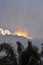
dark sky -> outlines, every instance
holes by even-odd
[[[9,29],[10,31],[14,31],[19,28],[27,29],[28,31],[29,32],[30,32],[31,37],[34,38],[43,38],[43,0],[0,0],[0,27],[5,29]]]

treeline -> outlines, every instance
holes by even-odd
[[[28,45],[25,49],[23,46],[21,42],[17,41],[16,44],[17,42],[17,53],[18,51],[17,55],[16,53],[10,44],[4,42],[3,44],[0,44],[0,54],[3,50],[6,54],[6,56],[2,57],[0,57],[0,65],[42,65],[41,54],[39,52],[38,48],[34,46],[33,46],[31,41],[28,41]]]

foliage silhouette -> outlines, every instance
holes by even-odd
[[[28,41],[28,45],[24,50],[23,44],[22,46],[21,42],[17,41],[17,50],[19,55],[18,58],[18,62],[16,56],[16,55],[14,51],[14,49],[12,49],[11,45],[10,45],[6,43],[1,44],[0,47],[0,52],[4,50],[6,54],[6,56],[0,58],[0,65],[40,65],[41,59],[40,61],[40,56],[38,52],[38,48],[34,46],[33,46],[31,41]]]
[[[40,61],[40,57],[38,52],[34,46],[33,48],[31,41],[28,41],[28,47],[21,53],[19,61],[19,65],[31,65],[31,64],[35,65],[39,65],[38,61],[39,63]]]
[[[6,56],[1,58],[0,59],[0,65],[17,65],[16,57],[14,51],[11,46],[12,45],[6,44],[8,43],[4,43],[0,45],[0,53],[3,49],[6,53]]]
[[[23,44],[22,46],[21,42],[17,41],[16,44],[17,42],[17,49],[19,56],[21,53],[24,49]]]

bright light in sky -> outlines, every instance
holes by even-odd
[[[8,34],[9,35],[12,33],[8,30],[5,30],[1,28],[0,29],[0,34],[4,35]]]
[[[14,33],[13,31],[12,35],[16,35],[25,37],[31,39],[32,39],[29,32],[27,30],[23,29],[19,28],[21,29],[17,29]]]
[[[31,38],[31,37],[28,31],[23,29],[18,29],[14,32],[12,32],[8,30],[5,29],[5,30],[1,28],[0,29],[0,34],[4,35],[8,34],[6,35],[11,35],[9,34],[14,35],[22,36],[27,38]]]
[[[8,30],[5,30],[5,34],[11,35],[10,34],[12,33]]]
[[[18,29],[13,33],[11,34],[21,36],[27,37],[31,35],[29,34],[28,33],[26,30],[22,29]]]

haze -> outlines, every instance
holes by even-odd
[[[21,28],[28,30],[28,31],[30,34],[32,38],[43,38],[43,0],[0,0],[0,28],[9,29],[7,30],[14,31],[18,29]]]

